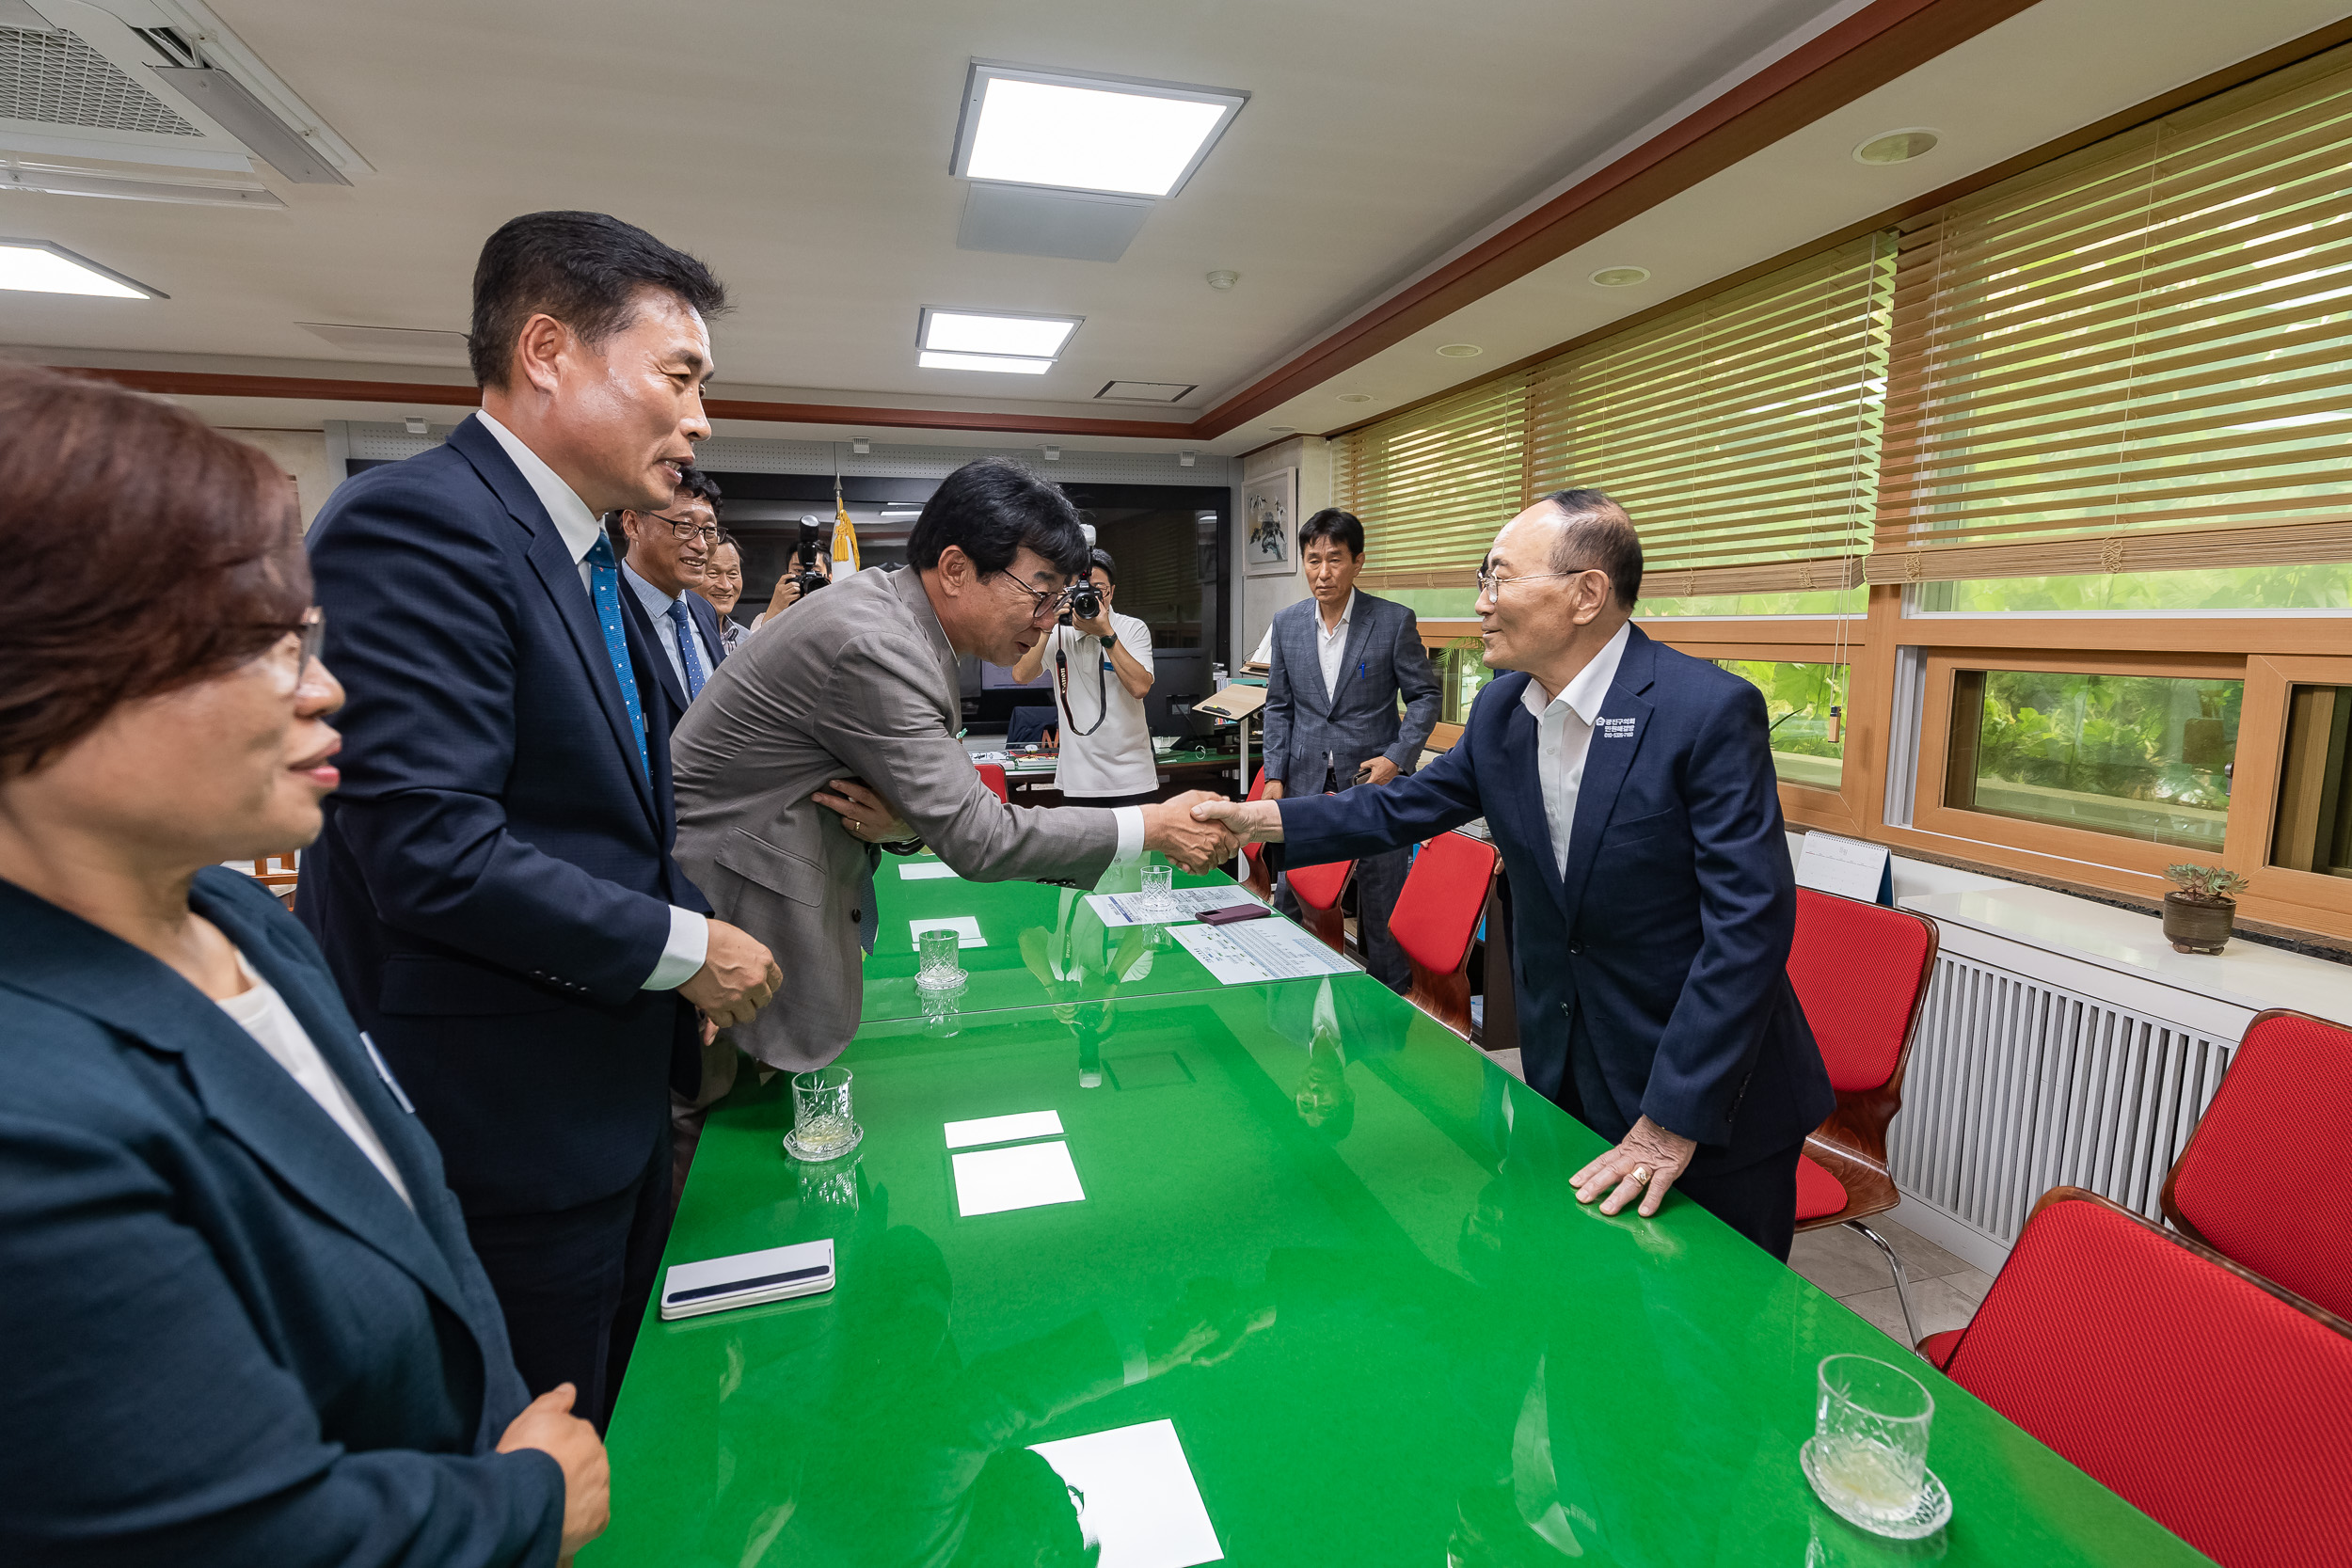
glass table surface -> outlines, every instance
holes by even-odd
[[[790,1117],[786,1078],[746,1077],[710,1117],[664,1259],[668,1264],[831,1237],[839,1282],[829,1294],[644,1326],[610,1432],[613,1522],[581,1564],[867,1565],[1000,1563],[1528,1565],[2157,1564],[2204,1560],[2165,1530],[1679,1196],[1651,1221],[1579,1207],[1566,1179],[1602,1141],[1366,975],[1118,998],[1081,1021],[1043,1006],[972,1015],[947,1038],[909,1019],[867,1023],[848,1052],[864,1142],[834,1164],[803,1167],[780,1151]],[[1956,1500],[1952,1523],[1924,1544],[1866,1537],[1815,1501],[1798,1467],[1821,1356],[1844,1350],[1900,1363],[1938,1402],[1929,1462]],[[951,1150],[946,1123],[1048,1111],[1061,1129],[982,1127]]]
[[[1154,852],[1136,863],[1112,868],[1091,891],[1025,881],[978,882],[935,874],[947,868],[933,856],[885,857],[875,877],[878,949],[866,960],[862,1022],[923,1018],[925,1004],[914,983],[919,965],[911,926],[914,921],[967,917],[977,923],[983,945],[962,947],[960,958],[970,978],[952,1003],[959,1014],[1052,1005],[1067,1007],[1121,998],[1218,988],[1219,982],[1159,926],[1106,926],[1087,893],[1136,893],[1142,865],[1167,863]],[[1179,872],[1174,873],[1175,887],[1232,887],[1233,879],[1220,872]]]

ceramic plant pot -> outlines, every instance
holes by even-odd
[[[2192,954],[2217,954],[2222,951],[2233,931],[2235,903],[2229,901],[2209,902],[2191,899],[2180,892],[2165,895],[2162,918],[2163,933],[2177,952]]]

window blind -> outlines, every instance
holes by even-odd
[[[1497,530],[1527,503],[1526,375],[1518,373],[1484,382],[1430,404],[1343,436],[1334,445],[1336,503],[1363,521],[1368,567],[1359,581],[1367,588],[1468,587]]]
[[[1894,254],[1891,235],[1871,234],[1563,356],[1533,373],[1528,396],[1533,494],[1585,485],[1604,490],[1627,507],[1642,535],[1647,596],[1830,590],[1858,582],[1874,509]]]
[[[2130,132],[1928,216],[1900,238],[1879,518],[1867,575],[1877,582],[2352,561],[2352,477],[2344,456],[2352,430],[2352,73],[2341,51]]]

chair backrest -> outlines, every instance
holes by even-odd
[[[996,764],[977,764],[977,770],[982,780],[1000,800],[1009,804],[1009,782],[1004,768]]]
[[[1024,705],[1012,708],[1009,716],[1007,740],[1008,746],[1041,743],[1049,730],[1057,730],[1058,725],[1058,708],[1053,705]]]
[[[1919,1009],[1939,945],[1935,924],[1920,915],[1801,887],[1797,890],[1796,926],[1787,971],[1817,1041],[1834,1088],[1843,1096],[1890,1088],[1898,1095]]]
[[[2226,1568],[2344,1562],[2352,1521],[2352,1324],[2276,1290],[2216,1253],[2087,1192],[2059,1187],[2042,1199],[1949,1361],[1948,1375],[2018,1425]]]
[[[2163,1209],[2180,1227],[2232,1259],[2342,1317],[2352,1319],[2352,1029],[2299,1013],[2273,1009],[2251,1022],[2213,1099],[2166,1180]]]
[[[1327,911],[1336,907],[1353,872],[1354,860],[1348,860],[1308,866],[1286,867],[1285,871],[1293,895],[1305,906],[1315,911]]]
[[[1390,917],[1390,932],[1409,959],[1437,974],[1450,974],[1461,967],[1477,928],[1498,858],[1492,845],[1459,832],[1442,832],[1420,846]]]

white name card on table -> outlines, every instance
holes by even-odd
[[[1057,1111],[1043,1110],[944,1123],[946,1144],[949,1150],[1064,1133],[1064,1130]]]
[[[1100,1543],[1099,1568],[1189,1568],[1222,1560],[1223,1553],[1172,1420],[1165,1419],[1031,1446],[1067,1484],[1084,1497],[1085,1525]]]
[[[950,1156],[960,1217],[965,1218],[1040,1206],[1083,1201],[1086,1196],[1065,1142],[1059,1140],[957,1153]]]
[[[1283,918],[1266,918],[1227,926],[1187,925],[1168,927],[1170,935],[1222,984],[1235,985],[1347,973],[1355,967],[1303,928]]]
[[[1171,889],[1169,895],[1175,913],[1163,915],[1151,912],[1145,895],[1138,892],[1088,895],[1088,901],[1105,927],[1166,924],[1193,920],[1209,911],[1261,902],[1239,884]]]
[[[910,920],[911,946],[919,951],[921,935],[927,930],[939,929],[952,930],[960,936],[959,945],[965,948],[983,946],[987,944],[980,931],[977,916],[963,916]]]
[[[1892,905],[1891,857],[1887,847],[1839,837],[1818,831],[1807,832],[1795,874],[1798,885],[1863,901]]]
[[[899,864],[899,876],[901,880],[940,879],[957,879],[958,874],[945,862],[931,861],[902,861]]]

